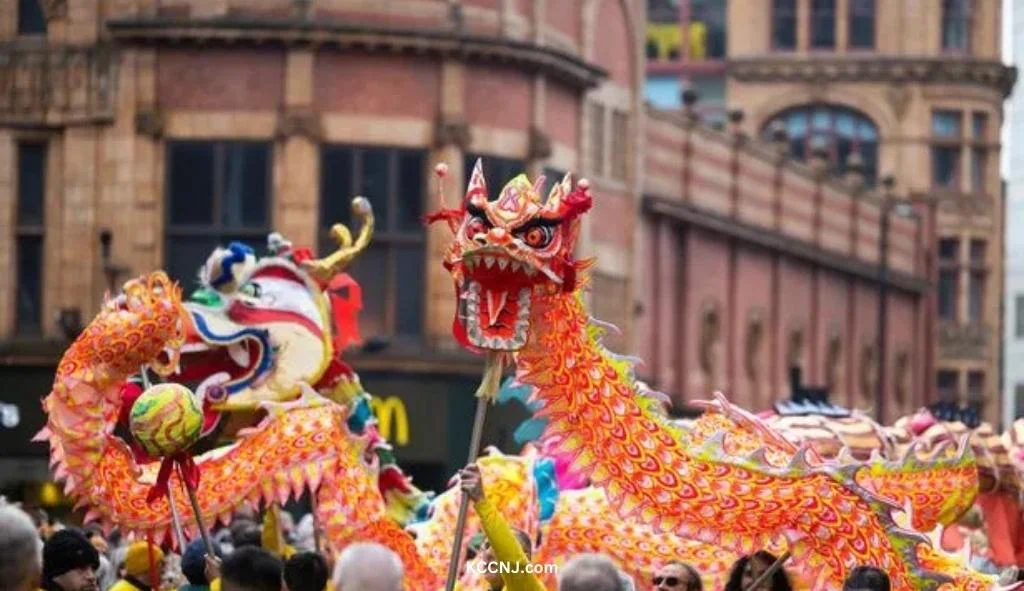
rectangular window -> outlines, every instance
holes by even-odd
[[[18,34],[23,35],[45,35],[47,31],[46,21],[44,13],[42,9],[41,0],[18,0]]]
[[[627,164],[630,157],[628,122],[628,117],[626,113],[619,111],[613,111],[612,116],[612,131],[610,156],[612,161],[611,164],[611,178],[622,181],[626,180],[627,172]]]
[[[216,247],[238,241],[255,248],[263,246],[270,230],[272,183],[272,144],[265,142],[233,141],[170,141],[167,146],[167,190],[166,263],[169,275],[179,281],[187,291],[196,286],[197,278],[196,269]]]
[[[962,139],[962,133],[961,127],[962,115],[960,111],[938,110],[933,112],[932,121],[932,134],[935,139]]]
[[[777,50],[792,50],[796,48],[797,36],[797,15],[796,0],[773,0],[772,27],[772,38],[773,48]]]
[[[690,25],[689,29],[690,51],[688,58],[697,61],[705,59],[722,59],[726,57],[726,0],[693,0],[690,9]]]
[[[955,270],[941,270],[939,273],[938,286],[938,315],[940,319],[948,321],[956,321],[957,317],[957,307],[959,286],[958,277],[958,272]]]
[[[1015,384],[1014,396],[1015,418],[1019,418],[1024,417],[1024,384]]]
[[[987,114],[982,112],[975,112],[972,116],[972,136],[975,141],[982,142],[986,141],[987,137]]]
[[[970,241],[969,254],[969,260],[972,266],[979,267],[984,267],[986,263],[987,244],[986,240],[975,239]]]
[[[987,152],[985,149],[976,147],[971,149],[971,171],[972,191],[979,193],[984,193],[986,188]]]
[[[983,271],[971,271],[969,276],[968,303],[968,307],[969,321],[973,324],[977,324],[983,322],[984,318],[984,301],[986,273]]]
[[[606,140],[605,125],[605,109],[603,105],[593,103],[590,105],[589,122],[591,133],[591,168],[595,176],[603,176],[605,173],[605,144]]]
[[[932,183],[934,187],[953,190],[958,188],[959,180],[960,147],[938,146],[932,146]]]
[[[850,0],[849,9],[849,44],[851,48],[862,49],[870,49],[874,47],[875,27],[875,0]]]
[[[980,371],[972,371],[968,373],[967,393],[969,402],[976,402],[984,400],[985,374]]]
[[[941,370],[937,372],[936,387],[938,396],[941,401],[954,402],[958,399],[958,376],[957,372],[948,370]]]
[[[1015,296],[1015,335],[1017,339],[1024,339],[1024,295],[1019,294]]]
[[[470,176],[477,160],[481,160],[483,172],[489,193],[488,198],[493,201],[497,199],[501,191],[508,182],[517,176],[526,172],[525,167],[525,162],[521,160],[478,154],[468,154],[465,159],[465,182],[468,186]]]
[[[958,315],[959,277],[960,273],[959,260],[960,244],[957,239],[940,239],[938,246],[939,272],[937,291],[938,317],[946,321],[957,321]]]
[[[817,49],[831,49],[835,47],[835,32],[836,28],[835,9],[835,0],[812,0],[811,7],[811,47]]]
[[[16,334],[38,336],[42,331],[42,317],[45,201],[46,183],[46,144],[25,142],[17,145],[17,195],[16,246],[17,251],[16,266],[17,277],[16,290]]]
[[[940,260],[944,263],[951,263],[956,264],[959,259],[959,239],[939,239],[938,255]]]
[[[326,256],[338,248],[329,234],[332,225],[342,223],[355,233],[362,224],[351,216],[351,201],[357,195],[366,197],[373,207],[375,218],[374,238],[369,248],[358,257],[349,272],[361,285],[363,308],[360,318],[361,331],[366,338],[385,337],[413,340],[422,335],[424,314],[425,248],[426,232],[420,221],[423,212],[426,160],[425,151],[386,147],[324,146],[321,151],[320,214],[320,254]]]
[[[942,49],[948,51],[956,51],[965,52],[970,50],[970,34],[971,22],[970,15],[971,9],[969,0],[942,0]]]
[[[970,241],[969,252],[969,258],[970,268],[968,290],[968,315],[970,323],[980,323],[984,321],[984,306],[985,286],[987,274],[986,259],[987,241],[975,239]]]

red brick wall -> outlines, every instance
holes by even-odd
[[[726,308],[727,302],[729,250],[726,243],[712,235],[699,230],[687,231],[685,239],[686,273],[684,280],[687,293],[687,308],[684,312],[687,316],[688,334],[684,336],[687,342],[686,355],[687,376],[682,393],[689,399],[706,399],[713,393],[701,391],[700,345],[701,330],[705,305],[714,301],[720,312],[720,347],[717,359],[719,377],[725,379],[727,343],[723,342],[729,330],[729,321]]]
[[[546,3],[546,11],[545,20],[550,27],[568,36],[579,44],[581,37],[582,13],[582,0],[557,0],[559,1]]]
[[[549,81],[546,87],[546,93],[545,100],[546,104],[545,131],[554,140],[574,149],[578,146],[580,131],[580,102],[582,98],[578,92],[558,84],[553,81]]]
[[[735,304],[733,321],[735,329],[732,333],[733,340],[731,347],[733,358],[734,377],[731,381],[733,388],[728,395],[744,406],[750,408],[762,408],[768,404],[775,391],[770,382],[771,368],[771,353],[770,322],[772,291],[772,257],[764,252],[745,247],[737,247],[736,282],[731,291]],[[755,382],[747,375],[747,337],[751,314],[755,309],[759,310],[762,324],[762,338],[756,357],[758,370]]]
[[[440,67],[438,62],[425,58],[394,57],[321,51],[317,55],[314,95],[314,100],[318,109],[325,112],[338,111],[383,116],[399,116],[432,119],[435,115],[439,98],[439,77]]]
[[[471,66],[467,68],[466,102],[465,106],[467,118],[470,124],[522,131],[526,131],[530,125],[532,83],[530,77],[524,72],[510,68]]]
[[[827,349],[832,331],[838,332],[841,345],[841,356],[849,346],[849,278],[827,270],[819,270],[818,275],[816,335],[813,342],[808,342],[814,361],[806,381],[815,386],[827,386]],[[838,404],[845,404],[848,389],[846,380],[842,380],[830,394],[833,401]],[[839,375],[842,379],[851,369],[843,356]]]
[[[602,243],[609,244],[624,248],[631,249],[632,245],[633,228],[636,222],[635,201],[627,194],[605,190],[598,188],[595,192],[594,208],[591,214],[593,235],[599,238]]]
[[[169,110],[179,109],[212,110],[266,110],[278,108],[283,100],[284,52],[276,50],[258,50],[248,49],[232,50],[203,48],[159,50],[157,61],[157,99],[161,108]]]
[[[779,262],[779,332],[777,336],[778,348],[775,357],[777,382],[775,386],[778,395],[788,394],[789,374],[788,358],[790,353],[789,341],[793,330],[799,328],[803,330],[804,340],[803,357],[797,361],[802,362],[804,382],[812,381],[809,350],[813,345],[811,338],[812,316],[812,285],[811,268],[800,262],[784,258]]]
[[[619,0],[603,0],[598,11],[598,16],[595,22],[596,30],[594,38],[595,48],[595,60],[597,64],[608,71],[610,80],[626,88],[633,88],[633,67],[631,62],[633,58],[632,43],[628,28],[628,21]]]

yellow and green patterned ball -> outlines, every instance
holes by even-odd
[[[133,404],[130,414],[130,431],[146,452],[153,456],[163,457],[187,450],[199,439],[203,422],[203,413],[190,389],[178,384],[159,384],[147,389]]]

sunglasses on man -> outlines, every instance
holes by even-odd
[[[672,576],[665,577],[659,576],[655,576],[652,580],[653,586],[659,586],[663,584],[663,583],[670,588],[679,586],[682,580],[678,577]]]

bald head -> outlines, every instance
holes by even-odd
[[[41,557],[42,543],[32,519],[21,510],[11,505],[0,506],[0,589],[7,591],[35,591],[41,571]]]
[[[338,591],[402,591],[404,573],[402,564],[397,555],[383,545],[372,543],[357,543],[349,546],[343,551],[336,566],[333,579],[335,587]]]
[[[575,557],[566,563],[561,570],[558,591],[626,591],[616,565],[605,556],[597,554],[583,554]]]

